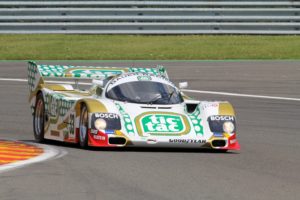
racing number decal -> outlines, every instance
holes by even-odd
[[[74,114],[70,114],[70,120],[68,125],[69,133],[69,137],[70,137],[74,138],[75,134],[74,129],[75,119],[75,115]]]

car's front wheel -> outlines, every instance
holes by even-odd
[[[44,142],[44,133],[45,115],[45,105],[42,92],[37,95],[34,111],[33,123],[34,135],[36,141],[40,143],[43,142]]]
[[[83,106],[81,108],[80,120],[79,127],[79,143],[82,148],[87,148],[88,146],[88,110],[86,105],[84,103]]]

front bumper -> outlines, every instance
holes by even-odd
[[[235,134],[229,137],[213,137],[208,140],[201,139],[197,138],[174,138],[142,137],[137,140],[130,139],[123,134],[119,132],[115,134],[106,134],[100,131],[96,134],[92,134],[89,129],[89,140],[88,142],[89,146],[100,147],[143,147],[174,148],[206,148],[211,149],[234,150],[240,150],[240,146],[236,138]]]

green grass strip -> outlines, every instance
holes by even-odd
[[[300,59],[300,36],[247,36],[243,35],[235,36],[193,35],[163,36],[127,35],[64,35],[49,34],[45,35],[0,35],[0,60],[275,60],[295,60]]]

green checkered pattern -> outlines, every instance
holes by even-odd
[[[60,110],[60,116],[65,116],[66,113],[71,109],[75,102],[76,101],[72,100],[61,99]]]
[[[45,95],[45,102],[44,100],[45,106],[45,110],[48,111],[49,111],[49,104],[51,100],[50,97],[51,99],[51,95],[47,93]]]
[[[158,69],[152,68],[129,68],[129,70],[128,68],[129,72],[136,72],[151,73],[157,75],[159,74],[157,70]]]
[[[165,76],[167,79],[166,75],[166,71],[164,67],[159,65],[159,66],[156,67],[158,68],[128,68],[129,72],[136,72],[151,73],[155,75],[158,75]]]
[[[125,125],[125,128],[128,134],[133,134],[133,135],[135,134],[134,129],[134,127],[132,121],[130,117],[125,111],[120,104],[116,103],[115,104],[119,110],[123,118],[123,121]]]
[[[35,86],[36,77],[35,79],[37,72],[36,66],[33,63],[29,63],[28,66],[28,83],[30,91],[34,91],[35,87]]]
[[[203,126],[201,124],[201,119],[202,121],[200,114],[201,113],[199,107],[199,105],[194,112],[190,114],[188,114],[188,118],[189,117],[191,121],[193,126],[197,136],[198,135],[200,134],[203,135]]]
[[[75,102],[74,100],[68,100],[64,98],[66,97],[60,94],[51,94],[47,93],[45,96],[45,108],[48,112],[49,110],[49,105],[52,100],[52,99],[56,99],[57,103],[57,111],[61,117],[65,116],[66,113],[71,109]]]
[[[66,70],[71,69],[72,69],[71,77],[78,78],[106,78],[110,76],[125,73],[125,70],[128,70],[130,72],[138,72],[151,73],[155,75],[161,75],[166,77],[166,71],[164,67],[163,66],[159,66],[156,68],[124,68],[124,70],[118,70],[117,68],[113,67],[104,67],[82,66],[72,66],[52,65],[37,65],[38,69],[40,73],[43,77],[54,77],[61,78],[66,77]],[[99,68],[99,70],[96,69]]]
[[[52,65],[38,65],[38,68],[42,76],[51,77],[64,77],[64,71],[67,69],[72,68],[72,66],[68,66]]]

